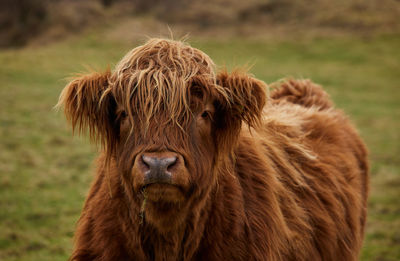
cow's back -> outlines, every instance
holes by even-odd
[[[268,256],[278,259],[287,260],[356,260],[361,247],[366,215],[366,200],[368,192],[368,174],[367,151],[358,134],[343,113],[334,109],[327,95],[317,85],[315,89],[316,93],[312,93],[314,87],[306,85],[308,91],[303,93],[309,100],[299,95],[289,98],[290,92],[278,90],[282,95],[272,95],[273,99],[264,111],[264,125],[259,131],[249,131],[244,128],[237,154],[237,173],[243,188],[246,210],[250,223],[251,234],[254,240],[254,251],[262,253],[266,251],[279,252]],[[263,238],[268,238],[266,247],[263,243]],[[264,225],[268,231],[258,229]]]

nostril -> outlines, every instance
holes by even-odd
[[[164,159],[165,161],[165,169],[168,171],[175,165],[177,161],[177,157],[175,156],[173,157],[169,157]]]
[[[145,168],[150,169],[151,167],[152,158],[148,156],[144,155],[142,155],[141,160],[142,158],[142,162]]]

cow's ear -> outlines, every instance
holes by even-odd
[[[220,148],[224,148],[229,150],[230,144],[233,144],[237,140],[243,121],[250,127],[257,127],[261,124],[262,111],[266,101],[266,95],[267,85],[263,82],[252,77],[244,71],[237,70],[230,73],[226,71],[221,71],[217,76],[217,85],[223,88],[225,95],[218,101],[217,99],[216,110],[217,116],[216,127],[216,131],[219,141]]]
[[[88,132],[91,139],[96,142],[101,142],[102,145],[106,145],[113,140],[115,130],[114,126],[115,116],[114,117],[116,104],[111,92],[110,92],[108,80],[111,74],[109,70],[103,73],[99,73],[95,72],[77,77],[68,84],[61,93],[57,107],[63,106],[66,117],[71,124],[75,132],[82,133]]]
[[[222,104],[222,106],[230,119],[237,119],[243,121],[251,127],[255,127],[261,122],[262,111],[266,101],[266,95],[267,85],[262,81],[254,78],[244,71],[236,70],[229,74],[226,70],[221,72],[217,75],[217,84],[225,89],[229,102],[228,104]]]

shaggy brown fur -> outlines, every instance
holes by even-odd
[[[359,136],[342,112],[335,110],[326,93],[318,86],[307,80],[292,80],[284,82],[267,97],[265,84],[242,71],[214,73],[214,65],[208,56],[184,43],[169,40],[153,39],[129,52],[113,70],[79,77],[67,85],[60,98],[59,105],[64,105],[66,116],[79,133],[88,129],[91,137],[104,146],[98,161],[97,175],[89,192],[75,235],[75,246],[71,260],[302,260],[357,260],[362,243],[366,214],[366,201],[368,193],[368,174],[367,151]],[[149,167],[146,162],[150,157],[174,159],[174,163],[168,167],[168,182],[146,183]]]

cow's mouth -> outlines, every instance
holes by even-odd
[[[145,200],[153,202],[166,202],[177,203],[183,201],[185,198],[185,194],[183,190],[180,186],[175,185],[166,183],[152,183],[150,184],[144,185],[141,189],[141,191]]]

